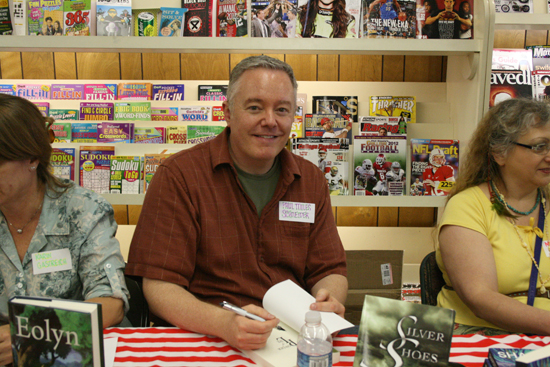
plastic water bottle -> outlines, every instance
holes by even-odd
[[[317,311],[308,311],[305,316],[305,323],[302,327],[298,336],[297,357],[297,363],[298,367],[332,367],[332,337],[328,329],[322,322],[321,314]]]

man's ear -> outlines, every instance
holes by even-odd
[[[231,112],[230,110],[228,101],[227,100],[223,102],[222,106],[225,120],[228,126],[230,127],[231,119]]]

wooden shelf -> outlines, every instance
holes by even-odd
[[[529,14],[507,13],[497,13],[495,17],[495,29],[516,30],[548,30],[550,27],[550,14]]]

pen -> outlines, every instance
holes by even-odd
[[[220,303],[220,306],[225,309],[233,312],[237,314],[248,318],[254,320],[263,322],[267,321],[265,319],[261,317],[254,314],[250,313],[243,309],[237,306],[225,301],[224,301]],[[284,330],[281,326],[277,326],[278,331],[279,330]]]

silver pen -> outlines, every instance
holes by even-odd
[[[254,320],[263,322],[267,321],[265,319],[261,317],[254,314],[250,313],[243,309],[237,306],[225,301],[224,301],[220,303],[220,306],[225,309],[233,312],[237,314],[248,318]],[[275,327],[279,330],[285,331],[284,330],[281,326],[279,326]]]

